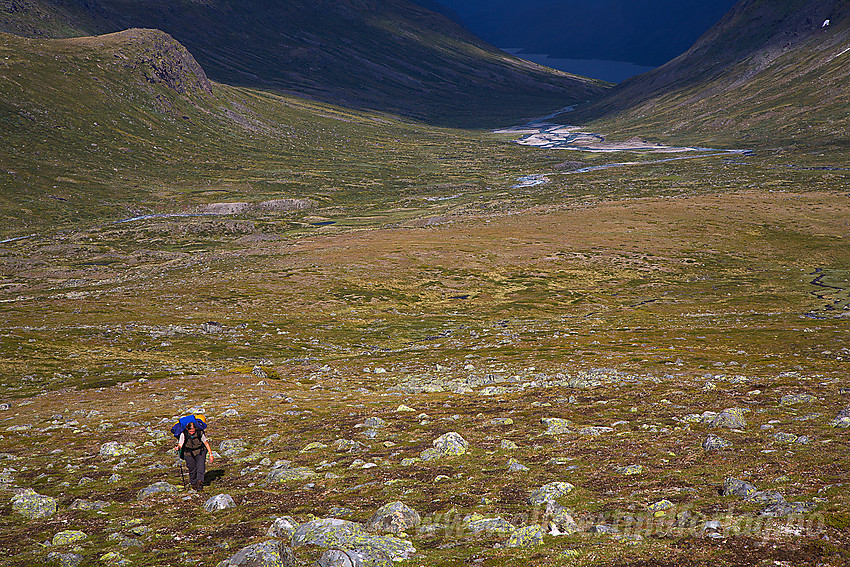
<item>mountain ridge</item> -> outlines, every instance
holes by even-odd
[[[742,0],[686,52],[659,68],[632,78],[616,86],[599,100],[581,106],[562,118],[579,123],[597,122],[624,132],[652,131],[664,135],[685,133],[694,137],[723,134],[727,139],[771,138],[770,130],[787,132],[789,137],[797,135],[813,136],[812,127],[828,137],[847,131],[846,90],[849,80],[847,67],[834,57],[848,57],[842,46],[850,46],[847,0],[786,0],[780,3],[763,0]],[[833,129],[821,128],[814,123],[827,118],[840,125]]]
[[[0,12],[0,30],[47,37],[66,37],[72,35],[97,35],[133,28],[156,28],[170,34],[190,51],[211,79],[234,85],[271,89],[355,108],[388,112],[443,125],[494,126],[547,113],[567,105],[592,99],[608,88],[605,83],[560,72],[515,58],[488,45],[442,15],[402,0],[346,0],[339,2],[298,0],[281,4],[272,1],[222,0],[206,3],[161,0],[121,2],[117,0],[13,0],[21,6],[15,13]]]

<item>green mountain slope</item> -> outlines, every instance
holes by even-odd
[[[273,2],[269,0],[218,0],[214,2],[117,0],[16,0],[9,9],[0,11],[0,30],[33,37],[62,37],[110,33],[133,27],[162,29],[186,46],[213,79],[235,85],[269,88],[356,108],[385,111],[447,125],[496,126],[596,97],[606,89],[603,83],[562,73],[517,59],[491,47],[444,16],[402,0],[334,0]]]
[[[573,121],[601,120],[606,126],[625,133],[650,132],[666,136],[689,137],[695,140],[732,140],[789,143],[793,140],[813,142],[847,140],[850,126],[850,21],[850,9],[846,0],[742,0],[688,51],[660,68],[620,84],[601,100],[585,107],[570,116]]]
[[[41,231],[93,225],[141,214],[190,213],[211,203],[307,198],[323,206],[336,205],[369,212],[377,205],[419,202],[435,187],[456,184],[505,185],[504,175],[519,175],[530,151],[487,134],[437,128],[287,96],[211,82],[184,47],[162,31],[134,29],[104,36],[56,40],[36,40],[0,33],[0,188],[0,240]],[[397,215],[413,214],[402,206]]]

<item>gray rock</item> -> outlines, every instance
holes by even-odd
[[[573,422],[568,419],[562,419],[559,417],[545,417],[540,419],[541,423],[546,426],[546,430],[543,435],[560,435],[572,431]]]
[[[81,564],[84,559],[82,555],[75,553],[62,553],[55,551],[48,553],[47,558],[48,562],[57,563],[62,567],[76,567]]]
[[[87,511],[97,511],[102,509],[110,505],[110,502],[102,501],[98,500],[93,502],[81,499],[75,499],[72,503],[68,508],[73,510],[75,509]]]
[[[54,535],[51,542],[53,546],[60,546],[73,544],[85,540],[89,537],[85,532],[77,530],[63,530]]]
[[[787,405],[806,404],[811,402],[816,401],[817,397],[807,394],[788,394],[790,395],[785,395],[780,398],[780,405]]]
[[[756,502],[761,502],[774,504],[779,503],[784,503],[785,501],[784,497],[779,492],[770,490],[766,490],[764,491],[755,491],[746,496],[746,500]]]
[[[421,522],[421,517],[417,512],[408,506],[401,502],[394,502],[385,505],[378,509],[370,518],[366,523],[366,530],[372,532],[387,532],[396,534],[407,531],[418,526]]]
[[[293,551],[278,540],[269,540],[264,542],[245,547],[230,558],[219,563],[217,567],[300,567]]]
[[[517,459],[512,458],[508,460],[507,468],[509,472],[526,472],[530,469],[528,467],[520,463]]]
[[[434,447],[443,455],[456,456],[465,454],[468,448],[468,443],[458,432],[449,432],[435,439],[433,443]]]
[[[137,496],[137,500],[141,500],[157,494],[170,494],[179,492],[179,487],[178,487],[167,482],[158,482],[138,491]]]
[[[744,417],[745,410],[741,408],[727,408],[708,421],[707,424],[712,427],[719,427],[733,429],[740,429],[746,427],[746,421]]]
[[[243,450],[247,449],[247,443],[242,439],[228,439],[220,442],[219,449],[223,454],[228,451],[239,448]]]
[[[51,497],[39,494],[30,489],[26,490],[18,494],[11,499],[12,509],[23,516],[28,519],[39,519],[53,516],[57,510],[57,503],[55,499]]]
[[[723,496],[736,496],[745,498],[756,492],[757,490],[755,486],[751,484],[735,478],[729,477],[724,481],[722,492]]]
[[[329,518],[311,521],[299,526],[292,537],[292,545],[297,548],[306,545],[315,545],[321,547],[333,547],[356,551],[365,557],[381,557],[385,555],[389,557],[394,561],[399,561],[410,557],[417,552],[409,541],[389,536],[379,536],[367,534],[361,524],[334,518]]]
[[[574,486],[567,482],[561,482],[559,481],[546,484],[532,491],[531,495],[528,502],[533,505],[554,502],[559,498],[567,494],[573,490]]]
[[[712,434],[709,434],[703,444],[704,451],[710,451],[721,450],[732,446],[732,443],[726,440]]]
[[[488,532],[507,534],[511,534],[516,531],[517,527],[500,517],[492,518],[482,518],[478,517],[470,520],[466,523],[467,528],[473,533]]]
[[[135,451],[130,447],[126,445],[115,441],[111,441],[103,444],[100,448],[100,455],[106,458],[113,458],[128,455],[136,455]]]
[[[614,432],[613,428],[605,426],[588,426],[590,427],[585,427],[579,430],[579,434],[589,436],[598,436],[604,433]]]
[[[305,467],[296,467],[294,468],[284,468],[274,469],[269,472],[266,478],[267,483],[279,483],[283,482],[304,480],[312,477],[317,474],[312,469]]]
[[[292,539],[292,546],[297,547],[304,545],[316,545],[326,547],[331,547],[352,536],[364,533],[364,527],[359,523],[333,518],[327,518],[308,522],[299,526],[293,534]]]
[[[207,500],[204,505],[204,509],[208,512],[212,512],[229,508],[236,507],[236,504],[231,496],[227,494],[219,494]]]

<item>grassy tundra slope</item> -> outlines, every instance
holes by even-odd
[[[0,554],[11,567],[51,564],[217,565],[248,545],[294,541],[284,529],[269,530],[280,515],[300,526],[317,517],[364,522],[384,504],[401,500],[419,513],[423,523],[396,534],[417,550],[398,566],[583,566],[847,565],[850,546],[846,466],[850,453],[847,380],[850,292],[848,173],[846,151],[767,151],[654,163],[654,155],[587,154],[518,146],[509,136],[445,129],[209,81],[182,46],[161,31],[131,30],[114,35],[51,41],[1,35],[0,252]],[[216,452],[205,495],[183,490],[168,431],[173,415],[204,410]],[[295,547],[297,565],[312,565],[328,545],[395,550],[409,544],[361,537]],[[465,454],[431,459],[434,440],[455,431],[469,443]],[[529,503],[534,490],[553,482],[568,482],[574,488],[541,504]],[[236,507],[208,512],[203,504],[217,493],[232,495]],[[579,173],[577,168],[611,161],[638,164]],[[144,489],[161,481],[172,491],[145,497]],[[532,175],[541,184],[523,185],[517,178]]]
[[[850,6],[846,0],[815,1],[811,0],[742,0],[715,26],[703,35],[688,51],[661,67],[620,84],[599,101],[586,106],[568,117],[579,124],[596,119],[600,128],[615,130],[623,135],[630,133],[650,133],[679,140],[697,140],[703,143],[737,143],[776,146],[807,144],[845,151],[850,132]],[[831,25],[822,26],[828,18]]]
[[[191,51],[212,79],[234,85],[258,87],[293,93],[350,107],[391,112],[439,124],[485,127],[496,126],[545,114],[562,107],[596,97],[607,88],[604,83],[567,74],[514,58],[483,42],[446,17],[402,0],[324,0],[320,1],[222,0],[215,2],[122,1],[16,0],[12,9],[0,12],[0,29],[20,35],[48,37],[101,34],[131,28],[157,28],[170,34]]]
[[[63,40],[30,40],[6,34],[0,36],[0,101],[3,141],[0,151],[0,181],[4,188],[0,207],[2,239],[52,228],[113,221],[141,214],[195,212],[210,202],[309,198],[316,202],[342,206],[372,202],[380,195],[392,201],[427,193],[435,185],[504,183],[506,176],[523,172],[516,156],[543,161],[489,135],[431,128],[378,115],[358,113],[290,97],[211,83],[186,50],[166,34],[152,30],[132,30],[104,36]]]

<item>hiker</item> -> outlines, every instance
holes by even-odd
[[[184,430],[179,437],[175,449],[180,453],[182,448],[182,457],[186,462],[189,473],[189,478],[192,488],[198,491],[203,490],[206,459],[208,458],[211,464],[213,460],[212,450],[204,432],[196,427],[195,422],[191,421],[186,426]]]

